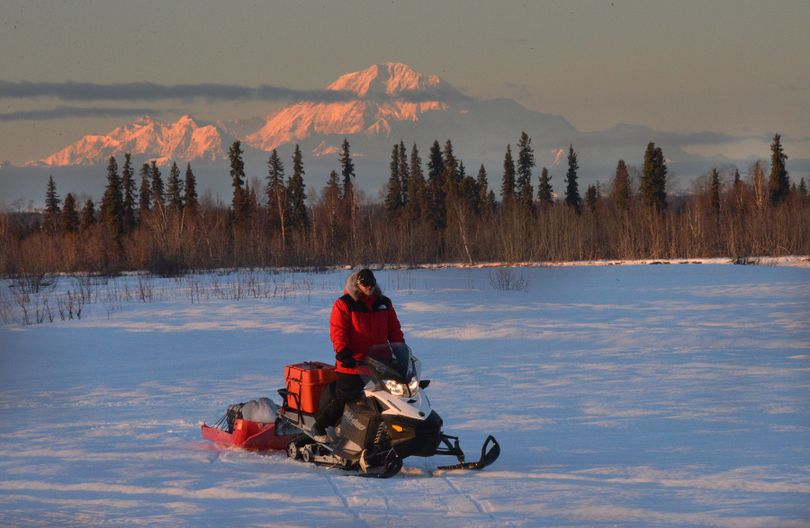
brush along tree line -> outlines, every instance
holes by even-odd
[[[780,136],[774,136],[769,164],[754,162],[744,179],[736,168],[715,169],[695,181],[689,193],[676,195],[667,192],[668,171],[661,147],[648,143],[639,169],[620,159],[606,186],[596,182],[579,194],[577,152],[570,145],[561,196],[555,193],[551,175],[545,166],[538,173],[530,136],[523,132],[514,150],[506,145],[498,200],[489,182],[490,175],[482,164],[474,177],[455,154],[452,143],[433,141],[424,163],[417,145],[394,144],[391,153],[390,174],[380,202],[369,200],[357,185],[349,142],[344,140],[335,167],[317,198],[307,200],[303,154],[297,145],[289,169],[274,149],[268,158],[264,189],[248,185],[239,141],[230,146],[229,158],[232,198],[230,206],[197,194],[195,176],[189,163],[184,172],[173,162],[166,180],[155,162],[143,164],[137,174],[126,153],[121,168],[112,156],[107,167],[107,184],[99,205],[88,199],[81,205],[71,192],[62,201],[51,177],[46,190],[46,209],[40,214],[5,213],[0,216],[0,268],[5,275],[56,272],[112,272],[144,269],[167,275],[192,270],[261,266],[321,266],[375,262],[410,264],[442,262],[521,261],[656,258],[739,257],[762,255],[810,254],[810,205],[805,180],[791,186]]]

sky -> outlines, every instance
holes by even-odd
[[[17,164],[44,157],[90,133],[105,133],[147,112],[168,119],[187,112],[202,120],[262,117],[288,103],[300,92],[318,92],[342,74],[384,62],[405,62],[422,74],[436,74],[468,96],[484,99],[513,98],[531,110],[562,115],[581,131],[603,130],[620,123],[639,124],[674,133],[711,131],[746,136],[765,136],[780,131],[789,142],[810,142],[810,3],[803,1],[750,2],[732,0],[660,2],[627,1],[535,2],[362,2],[73,1],[69,2],[4,0],[0,8],[0,158]],[[87,92],[80,101],[63,96],[70,83],[91,83],[102,88],[117,84],[146,83],[174,88],[169,95],[112,100]],[[249,89],[244,94],[213,100],[188,94],[204,92],[210,84]],[[272,88],[270,95],[255,97],[256,87]]]

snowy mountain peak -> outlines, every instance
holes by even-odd
[[[357,94],[357,99],[329,103],[303,101],[289,105],[269,115],[261,128],[245,138],[247,144],[261,150],[269,151],[284,143],[301,141],[314,135],[342,135],[365,134],[369,136],[390,136],[393,123],[405,121],[417,122],[425,112],[447,109],[449,105],[445,102],[431,99],[430,95],[417,102],[397,96],[423,91],[428,94],[437,93],[440,89],[453,90],[443,85],[438,76],[419,74],[406,64],[390,62],[371,66],[364,70],[345,74],[329,85],[326,89]],[[323,155],[322,149],[316,149],[315,155]]]
[[[143,115],[134,122],[134,124],[142,125],[146,125],[151,124],[155,121],[152,116],[148,115]]]
[[[364,70],[345,74],[329,85],[326,89],[338,91],[346,91],[354,93],[361,97],[366,97],[370,95],[382,95],[395,96],[407,91],[415,91],[438,88],[442,83],[437,75],[423,75],[418,73],[406,64],[390,62],[371,66]]]
[[[171,160],[180,161],[189,161],[197,159],[215,160],[225,158],[223,134],[215,125],[201,125],[188,115],[184,115],[172,123],[163,123],[146,114],[133,122],[115,129],[107,134],[97,135],[87,135],[76,142],[50,156],[38,161],[28,163],[27,166],[50,166],[91,165],[102,162],[112,156],[121,156],[125,153],[154,159],[161,165]]]
[[[558,148],[556,149],[551,149],[551,154],[553,158],[551,165],[556,167],[560,165],[562,160],[567,154],[564,148]]]

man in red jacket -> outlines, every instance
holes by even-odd
[[[392,342],[403,342],[404,338],[398,318],[390,299],[382,294],[372,270],[363,269],[348,276],[343,296],[334,303],[330,320],[330,336],[336,355],[336,385],[334,397],[318,416],[312,431],[313,438],[321,443],[329,440],[324,431],[326,427],[336,425],[342,416],[344,404],[363,399],[364,395],[363,390],[365,383],[361,376],[368,374],[368,368],[358,363],[365,360],[370,346]]]

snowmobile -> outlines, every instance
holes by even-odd
[[[482,446],[480,459],[475,462],[467,462],[457,437],[442,433],[442,418],[433,410],[425,391],[431,380],[421,379],[421,364],[405,343],[389,343],[371,347],[363,364],[368,370],[367,382],[364,388],[365,399],[346,405],[340,423],[326,429],[328,441],[317,442],[312,431],[317,413],[326,405],[331,397],[330,385],[334,378],[334,367],[319,362],[309,362],[286,366],[285,373],[287,387],[278,390],[285,403],[278,411],[276,428],[292,435],[287,445],[287,455],[293,459],[357,472],[360,476],[386,478],[397,474],[402,467],[403,459],[412,456],[428,457],[436,455],[456,456],[457,464],[437,467],[442,470],[481,469],[495,462],[500,453],[500,446],[493,436],[488,436]]]

